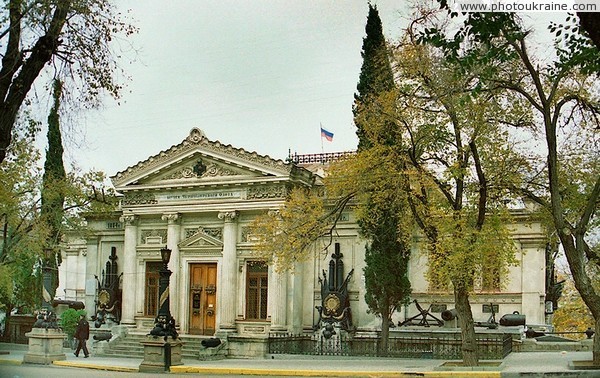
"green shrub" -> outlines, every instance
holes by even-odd
[[[60,323],[61,328],[62,328],[64,333],[67,334],[68,339],[73,339],[77,325],[78,324],[80,315],[86,315],[86,310],[77,310],[70,308],[63,312],[61,316]]]

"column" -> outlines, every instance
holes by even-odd
[[[125,225],[124,238],[124,253],[123,274],[122,309],[121,324],[130,326],[135,325],[136,281],[137,266],[136,262],[137,258],[136,253],[138,228],[137,226],[138,216],[130,214],[131,215],[123,215],[120,220]]]
[[[168,221],[167,232],[167,248],[171,249],[171,255],[168,269],[172,271],[170,278],[169,290],[170,302],[170,311],[172,316],[175,320],[178,326],[181,322],[179,309],[183,307],[180,305],[180,301],[185,297],[183,292],[181,291],[180,282],[181,260],[178,246],[180,239],[180,224],[181,216],[177,213],[171,213],[167,214],[162,214],[162,220]]]
[[[271,274],[268,293],[270,306],[271,324],[271,331],[278,332],[287,331],[287,283],[287,272],[278,272],[276,268],[273,265],[270,269]]]
[[[221,276],[221,281],[218,285],[217,290],[219,322],[218,328],[221,330],[235,330],[236,300],[238,295],[237,290],[237,225],[235,221],[238,214],[236,211],[220,212],[217,217],[224,220],[223,235],[223,258]]]
[[[521,241],[522,255],[522,314],[526,315],[528,324],[543,324],[545,320],[544,306],[545,284],[545,252],[544,245],[540,243],[526,242]]]
[[[65,249],[63,255],[65,257],[62,264],[65,264],[66,275],[64,283],[64,292],[62,293],[65,300],[77,300],[77,284],[79,280],[78,259],[79,249],[71,250],[73,249]],[[56,296],[61,296],[58,292]]]
[[[294,270],[291,274],[290,280],[292,287],[288,287],[288,291],[292,294],[292,299],[288,302],[291,304],[289,313],[291,318],[288,321],[288,325],[291,328],[287,330],[295,334],[299,334],[303,331],[304,315],[305,310],[303,305],[305,293],[305,288],[303,282],[305,262],[296,262],[294,265]],[[306,318],[312,321],[312,317],[310,316]],[[311,314],[312,315],[312,307],[309,307]]]

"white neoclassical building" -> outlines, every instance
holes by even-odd
[[[213,335],[219,332],[256,337],[274,331],[297,333],[311,330],[320,317],[316,307],[322,305],[320,280],[328,270],[336,247],[342,255],[343,268],[342,277],[346,279],[353,326],[359,331],[374,331],[381,322],[368,312],[364,299],[364,254],[366,241],[360,238],[352,212],[343,213],[329,254],[317,253],[326,242],[315,245],[315,259],[296,265],[294,272],[278,273],[253,255],[253,240],[248,227],[257,215],[282,206],[290,188],[296,185],[313,186],[317,181],[318,170],[304,168],[302,164],[281,161],[208,139],[200,129],[193,129],[183,141],[113,175],[112,181],[116,191],[123,195],[120,210],[108,216],[88,216],[87,220],[93,232],[64,248],[57,296],[62,299],[83,301],[92,316],[100,305],[110,305],[107,295],[118,296],[121,324],[142,330],[150,330],[158,310],[158,272],[161,266],[160,249],[166,246],[172,250],[169,268],[172,272],[170,287],[171,311],[182,334]],[[517,312],[525,315],[528,324],[543,324],[545,320],[545,235],[540,224],[530,219],[526,209],[515,210],[518,221],[514,226],[513,235],[519,250],[517,257],[519,264],[511,268],[509,277],[502,290],[478,290],[471,298],[475,321],[484,321],[488,318],[491,303],[499,315]],[[431,293],[425,278],[427,259],[415,245],[409,267],[414,299],[438,317],[441,310],[454,308],[452,293]],[[419,313],[414,304],[394,315],[394,321],[402,321]],[[99,289],[112,280],[116,290],[108,294]]]

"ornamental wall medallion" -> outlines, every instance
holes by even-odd
[[[135,192],[133,193],[125,193],[124,199],[122,200],[122,204],[125,206],[138,205],[157,204],[158,202],[153,194],[148,192]]]

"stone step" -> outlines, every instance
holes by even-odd
[[[127,334],[127,336],[119,339],[111,344],[104,352],[105,355],[116,356],[139,358],[143,358],[144,352],[144,347],[141,343],[147,339],[148,332],[144,331],[134,331]],[[207,350],[201,344],[203,340],[211,338],[211,336],[195,336],[185,335],[180,337],[183,344],[182,347],[182,357],[189,359],[198,359],[202,352]],[[211,358],[210,353],[204,353],[203,358]]]

